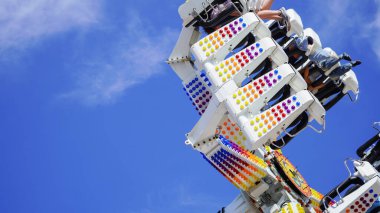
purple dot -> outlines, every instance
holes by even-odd
[[[238,30],[241,31],[243,29],[240,27],[238,27]]]
[[[282,106],[284,106],[285,108],[286,104],[285,101],[284,103],[283,101]]]
[[[237,34],[237,31],[235,30],[232,31],[234,32],[232,33]]]
[[[251,54],[250,59],[254,59],[254,55],[253,57]]]
[[[275,79],[273,79],[273,83],[276,84],[277,82],[277,80]]]
[[[233,26],[233,24],[230,24],[229,27],[232,28]]]
[[[371,203],[375,200],[371,198],[369,201]]]
[[[294,110],[297,108],[294,106],[292,106],[291,109]]]
[[[199,100],[197,100],[194,102],[198,104],[199,102]]]
[[[253,46],[251,46],[251,50],[254,50],[256,48]]]
[[[270,83],[267,84],[269,85],[267,86],[272,87],[272,84]]]
[[[206,91],[207,96],[209,93],[210,95],[209,91]]]
[[[266,76],[264,76],[264,79],[267,80],[269,78]]]
[[[202,110],[202,113],[206,112],[204,111],[206,110]]]
[[[234,24],[237,25],[238,23],[238,21],[235,21]]]
[[[368,197],[370,195],[367,193],[366,192],[365,197]]]
[[[197,107],[201,108],[204,106],[200,105]]]
[[[206,98],[206,102],[209,102],[211,100],[207,99]]]
[[[269,76],[271,79],[273,77],[273,73],[270,73]]]
[[[288,106],[284,106],[284,109],[287,110],[288,110]]]
[[[291,102],[290,98],[287,102],[289,105]]]
[[[367,208],[368,207],[371,205],[368,203],[365,204]]]
[[[287,112],[289,115],[291,112],[291,110],[288,109]]]
[[[255,56],[258,56],[258,52],[255,52]]]

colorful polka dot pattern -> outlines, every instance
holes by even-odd
[[[301,106],[301,102],[299,102],[297,96],[293,96],[293,97],[287,99],[262,113],[258,115],[254,118],[249,121],[251,127],[255,133],[258,138],[260,138],[265,135],[267,134],[278,125],[282,121],[287,119],[295,110]]]
[[[311,188],[312,196],[310,198],[311,204],[316,212],[318,213],[322,213],[321,209],[320,208],[320,202],[323,198],[323,195],[314,189]]]
[[[234,155],[239,157],[247,162],[248,162],[253,165],[259,170],[258,174],[261,178],[262,177],[266,176],[265,169],[268,167],[264,160],[258,157],[247,150],[234,143],[233,142],[228,140],[222,136],[220,136],[220,140],[222,144],[229,152],[234,154]]]
[[[190,100],[196,108],[200,115],[202,115],[205,111],[212,97],[212,94],[210,90],[211,83],[208,80],[208,79],[203,72],[200,79],[197,77],[190,81],[189,83],[185,84],[184,88],[183,88]]]
[[[245,28],[247,27],[247,25],[244,20],[245,19],[241,17],[228,24],[216,31],[207,36],[198,42],[196,45],[199,45],[203,52],[206,57],[210,57],[213,54],[219,49],[225,45],[235,36]]]
[[[240,129],[238,125],[230,121],[230,119],[226,118],[224,119],[223,119],[220,126],[220,130],[217,131],[216,134],[221,134],[225,138],[236,143],[243,148],[245,148],[244,145],[245,144],[246,144],[247,139],[246,137]]]
[[[261,54],[264,50],[265,49],[261,48],[261,44],[260,43],[256,43],[244,49],[233,56],[216,65],[214,69],[217,74],[217,75],[221,80],[223,83],[232,78],[238,73],[245,68]]]
[[[268,91],[274,86],[280,82],[283,78],[279,70],[273,70],[256,80],[241,88],[236,92],[232,95],[233,101],[234,104],[238,111],[237,113],[245,109],[256,100],[258,99],[264,94]]]
[[[375,201],[379,199],[379,194],[375,193],[376,192],[372,189],[371,189],[365,193],[359,198],[351,205],[346,209],[346,213],[360,213],[365,212],[372,206]]]

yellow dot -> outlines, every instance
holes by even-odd
[[[262,137],[263,134],[260,132],[258,133],[258,137]]]
[[[202,50],[205,51],[208,49],[205,47],[203,47]]]
[[[226,82],[226,78],[223,78],[222,81],[225,82]]]
[[[246,137],[241,138],[245,141],[246,139],[247,141]]]
[[[237,100],[236,103],[239,104],[242,102],[239,100]]]
[[[246,98],[243,94],[242,99],[243,102]]]
[[[213,53],[216,51],[212,48],[211,51]]]
[[[231,74],[227,74],[227,78],[230,79],[231,78]]]
[[[206,56],[209,57],[210,55],[209,51],[208,53],[207,51]]]
[[[245,103],[245,106],[248,106],[249,104],[249,102],[247,100]]]
[[[222,77],[223,73],[221,72],[219,72],[219,77]]]
[[[260,118],[258,117],[256,117],[256,122],[259,122],[260,120]]]
[[[234,138],[235,141],[239,139],[238,138],[236,135]]]
[[[217,65],[215,68],[215,71],[219,71],[219,67]]]
[[[237,97],[237,95],[235,94],[233,94],[233,98],[236,99]]]
[[[240,131],[239,134],[241,136],[244,134]],[[253,119],[252,122],[254,122]]]
[[[244,108],[243,104],[242,106],[241,104],[240,109],[243,110]]]
[[[204,43],[207,43],[208,42],[208,38],[205,38],[204,41]]]
[[[199,45],[202,46],[203,44],[202,40],[201,42],[200,40]]]
[[[254,127],[254,131],[258,131],[259,128],[256,126]]]
[[[267,133],[267,129],[265,127],[263,130],[264,133]]]
[[[225,67],[224,72],[225,73],[229,72],[228,71]]]
[[[221,68],[224,68],[225,65],[222,63],[220,65]]]
[[[240,89],[238,92],[239,97],[240,96],[242,95],[242,91]]]
[[[210,47],[212,46],[210,42],[207,46],[208,48],[212,48]]]
[[[263,127],[263,123],[260,123],[259,126],[261,129]]]

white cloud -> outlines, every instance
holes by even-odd
[[[87,64],[76,78],[77,85],[75,89],[62,95],[61,97],[80,101],[84,104],[90,106],[114,103],[118,97],[122,96],[127,89],[146,80],[155,75],[162,73],[168,67],[164,62],[168,56],[178,36],[177,31],[169,28],[157,30],[153,25],[146,21],[141,19],[141,15],[131,12],[127,18],[128,22],[120,35],[118,40],[110,41],[109,48],[97,57],[91,60],[92,62]]]
[[[100,0],[32,0],[1,0],[0,5],[0,49],[4,51],[10,48],[15,49],[21,49],[27,47],[37,41],[40,41],[41,39],[54,34],[64,32],[76,28],[86,27],[97,22],[100,15]]]

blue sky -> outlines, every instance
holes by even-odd
[[[4,0],[0,5],[0,212],[12,213],[89,212],[141,213],[164,212],[215,212],[232,200],[239,192],[204,161],[199,154],[184,145],[184,134],[190,130],[199,118],[180,87],[181,83],[172,70],[163,61],[168,57],[182,25],[176,8],[184,1],[165,0],[161,1],[77,0]],[[380,55],[377,51],[380,47],[380,0],[287,1],[278,0],[273,7],[278,9],[282,6],[296,9],[303,18],[305,27],[312,27],[319,33],[324,47],[330,46],[339,53],[345,51],[365,63],[356,70],[361,87],[360,101],[354,104],[347,97],[327,114],[327,131],[320,135],[310,130],[304,132],[285,148],[285,153],[306,177],[311,185],[324,193],[348,176],[343,164],[344,158],[354,156],[356,148],[375,133],[370,127],[372,121],[380,121],[379,101]]]

